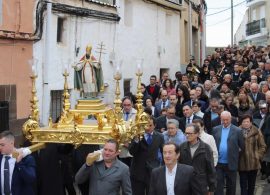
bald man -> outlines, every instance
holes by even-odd
[[[244,139],[242,134],[241,129],[232,124],[231,125],[232,118],[231,113],[227,111],[223,111],[221,114],[221,122],[222,124],[218,126],[213,128],[213,136],[216,142],[217,146],[219,155],[218,159],[218,163],[216,167],[217,175],[217,188],[215,194],[219,195],[223,194],[224,186],[224,179],[226,179],[226,183],[227,187],[226,190],[226,194],[235,195],[236,191],[236,178],[238,166],[239,151],[244,149]]]

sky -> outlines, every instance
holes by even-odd
[[[231,7],[231,0],[206,0],[207,5],[208,9],[207,8],[206,23],[206,44],[209,48],[209,46],[216,47],[226,46],[230,44],[231,42],[231,8],[226,11],[220,13],[216,13]],[[244,16],[246,9],[247,9],[246,4],[246,0],[233,0],[233,4],[235,5],[240,4],[240,5],[234,7],[234,18],[233,16],[234,22],[234,35],[238,28]],[[214,14],[212,15],[209,14]]]

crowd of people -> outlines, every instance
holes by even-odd
[[[260,173],[260,179],[270,181],[270,109],[270,47],[257,47],[253,46],[240,49],[236,47],[216,48],[213,55],[208,55],[201,66],[196,65],[194,58],[190,60],[185,73],[177,71],[174,79],[165,71],[159,81],[156,75],[151,75],[149,82],[141,85],[144,102],[145,112],[152,116],[155,124],[152,136],[146,132],[143,140],[134,140],[124,147],[130,152],[128,156],[131,176],[132,193],[138,195],[151,193],[162,194],[157,185],[162,185],[157,181],[151,178],[152,169],[159,167],[164,163],[166,163],[161,141],[148,144],[146,140],[155,138],[158,133],[163,136],[163,143],[175,143],[179,148],[179,154],[178,163],[192,166],[195,171],[195,183],[200,186],[200,194],[215,194],[220,195],[224,193],[232,195],[236,193],[237,179],[237,173],[239,173],[241,194],[246,195],[254,194],[256,178]],[[134,112],[136,100],[130,93],[123,100],[129,104],[123,103],[123,119],[128,121],[133,119],[124,117]],[[150,189],[153,183],[157,189]],[[167,168],[165,172],[167,183]],[[158,174],[153,171],[152,176]],[[175,182],[182,182],[175,178]],[[136,152],[133,151],[136,145]],[[121,159],[126,159],[122,155]]]
[[[49,145],[37,155],[42,157],[37,158],[37,176],[32,171],[35,166],[27,152],[22,153],[18,168],[21,175],[29,173],[31,177],[30,183],[37,177],[37,194],[61,195],[67,193],[71,195],[76,193],[72,182],[78,186],[81,195],[103,195],[107,194],[118,195],[176,195],[180,194],[191,195],[224,195],[236,195],[236,185],[240,184],[241,195],[253,195],[255,190],[256,178],[267,180],[270,184],[270,47],[257,47],[253,46],[242,49],[235,47],[217,48],[213,54],[207,56],[202,65],[196,65],[195,60],[191,59],[184,72],[176,71],[174,80],[166,71],[159,80],[156,75],[150,76],[149,83],[140,85],[143,96],[144,111],[149,114],[150,118],[143,135],[134,137],[131,142],[126,142],[120,149],[118,143],[114,140],[107,140],[102,150],[97,146],[85,146],[75,150],[67,145]],[[122,100],[123,119],[128,123],[136,119],[136,98],[131,94],[127,94]],[[1,177],[5,176],[5,163],[3,159],[10,155],[10,151],[3,150],[7,141],[14,142],[14,137],[7,133],[0,135],[1,163]],[[15,195],[10,183],[6,186],[5,178],[2,182],[2,194],[6,194],[6,190]],[[17,163],[13,163],[14,173],[17,168]],[[34,192],[28,190],[26,194],[34,194]],[[29,168],[30,172],[20,172]],[[239,184],[237,182],[237,174],[239,174]]]

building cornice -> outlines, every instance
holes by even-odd
[[[184,11],[187,9],[182,6],[182,5],[174,3],[169,1],[163,0],[143,0],[146,1],[151,2],[163,7],[177,11],[182,12],[180,11]]]

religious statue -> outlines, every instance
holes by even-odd
[[[101,63],[99,58],[98,62],[95,57],[91,54],[92,52],[92,47],[93,46],[89,45],[86,48],[86,53],[81,59],[78,63],[73,66],[75,71],[74,76],[74,88],[81,91],[81,96],[85,97],[86,98],[97,97],[98,92],[102,92],[104,91],[103,78],[103,73]]]

